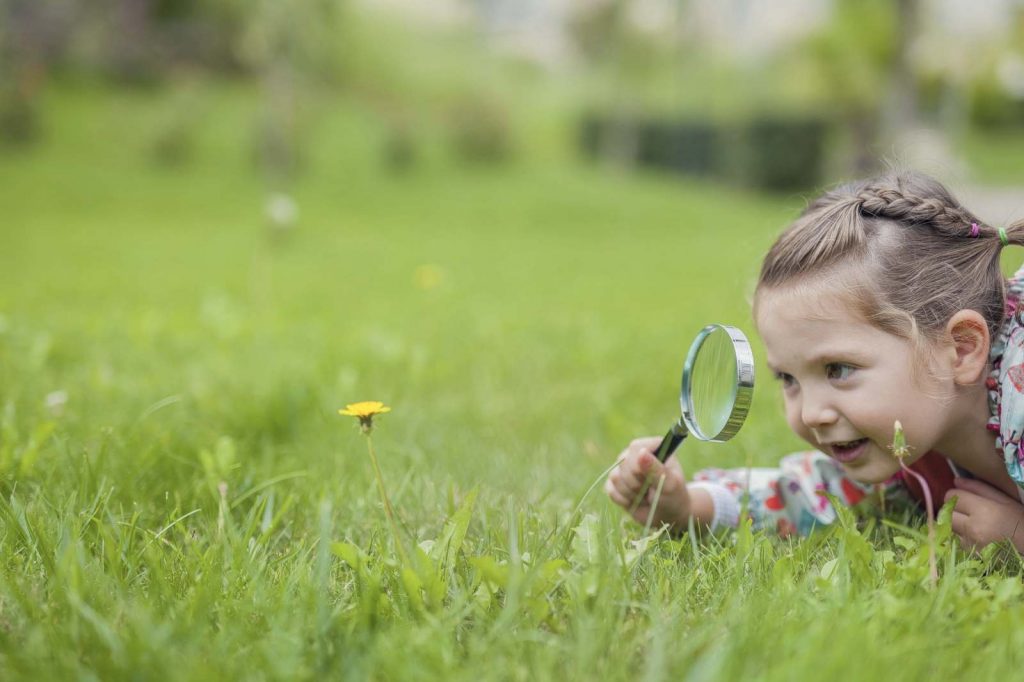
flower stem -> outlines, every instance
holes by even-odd
[[[930,489],[925,478],[904,464],[902,458],[897,458],[903,471],[907,474],[913,476],[920,486],[922,490],[925,501],[927,518],[928,536],[929,561],[931,582],[933,586],[937,584],[939,576],[938,575],[936,555],[934,521],[934,508]]]
[[[372,443],[371,435],[369,430],[364,430],[367,444],[378,487],[384,506],[386,515],[388,519],[395,544],[403,562],[408,567],[412,567],[404,548],[398,528],[395,519],[393,510],[385,490],[382,473],[378,463]]]

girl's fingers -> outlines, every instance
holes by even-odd
[[[643,504],[633,511],[632,518],[638,523],[643,524],[647,523],[647,519],[651,512],[650,506],[646,504]]]
[[[627,509],[632,508],[637,499],[639,491],[621,485],[617,486],[610,479],[605,482],[605,490],[609,497],[617,504]]]
[[[649,508],[652,484],[656,483],[657,477],[668,473],[665,466],[654,457],[653,452],[661,441],[660,437],[648,437],[634,440],[618,457],[616,466],[609,474],[604,485],[605,492],[615,503],[628,509],[633,507],[642,491],[646,492],[645,499],[640,501],[642,508]],[[680,486],[673,476],[667,476],[663,490],[663,494],[672,492]],[[640,507],[633,512],[639,514]]]
[[[613,489],[618,491],[624,495],[631,491],[632,486],[629,482],[630,478],[625,475],[624,464],[620,464],[609,473],[606,482],[606,491],[610,492]]]
[[[998,502],[1017,502],[996,488],[988,484],[978,480],[963,478],[958,478],[954,480],[954,485],[957,490],[964,490],[990,500]]]
[[[962,538],[967,529],[967,525],[968,515],[958,511],[953,511],[951,521],[951,527],[954,533]]]
[[[955,489],[946,494],[949,497],[956,497],[957,499],[954,509],[954,513],[959,512],[969,516],[973,513],[977,512],[983,503],[984,498],[969,491],[962,489]]]
[[[623,478],[620,470],[616,469],[611,472],[606,480],[605,487],[606,492],[611,495],[613,491],[624,497],[631,494],[632,488]]]
[[[625,496],[609,482],[610,483],[606,483],[605,490],[606,492],[613,502],[620,506],[628,508],[630,505]]]
[[[646,494],[646,499],[651,502],[659,495],[659,488],[662,502],[668,497],[674,495],[674,482],[664,471],[659,474],[651,476],[651,481]]]
[[[634,459],[628,460],[619,466],[622,470],[621,475],[625,482],[634,490],[638,490],[646,484],[649,476],[657,476],[660,472],[662,465],[650,453],[643,453]]]
[[[673,456],[664,462],[664,466],[667,472],[671,472],[670,478],[677,477],[679,481],[685,481],[685,475],[678,459]]]
[[[640,452],[646,452],[653,454],[661,441],[661,437],[654,436],[650,437],[646,437],[633,440],[630,444],[630,449]]]

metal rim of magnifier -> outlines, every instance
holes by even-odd
[[[742,425],[749,410],[752,398],[754,379],[754,362],[752,350],[748,340],[742,331],[735,327],[721,324],[709,324],[701,330],[691,346],[683,368],[681,384],[680,402],[683,420],[691,434],[703,441],[721,442],[729,439],[737,433]],[[733,394],[733,405],[728,419],[719,433],[712,435],[704,434],[695,422],[691,388],[693,366],[698,354],[706,339],[717,330],[722,330],[729,335],[736,360],[736,373]]]

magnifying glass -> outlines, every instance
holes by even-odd
[[[751,403],[754,383],[754,360],[749,341],[742,331],[735,327],[719,324],[710,324],[702,329],[690,347],[682,372],[680,396],[681,418],[669,430],[655,452],[659,461],[665,462],[689,434],[702,441],[723,442],[735,436],[744,422]]]

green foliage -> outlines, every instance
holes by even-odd
[[[40,136],[40,120],[41,116],[38,103],[24,93],[7,85],[1,85],[0,90],[0,142],[4,147],[17,146],[23,146],[35,141]],[[10,75],[7,79],[14,80]]]
[[[1012,96],[998,80],[990,73],[979,78],[971,84],[969,95],[969,112],[972,123],[980,130],[1024,130],[1024,98]]]
[[[901,37],[897,30],[896,5],[882,0],[845,0],[836,4],[836,11],[832,21],[822,32],[809,41],[805,55],[815,63],[816,85],[828,95],[829,103],[840,110],[853,107],[859,110],[876,108],[885,96],[890,67],[895,57]]]
[[[448,122],[453,150],[460,160],[475,163],[494,163],[504,161],[511,155],[513,144],[508,113],[499,102],[481,97],[476,96],[465,98],[455,104],[449,114]]]

